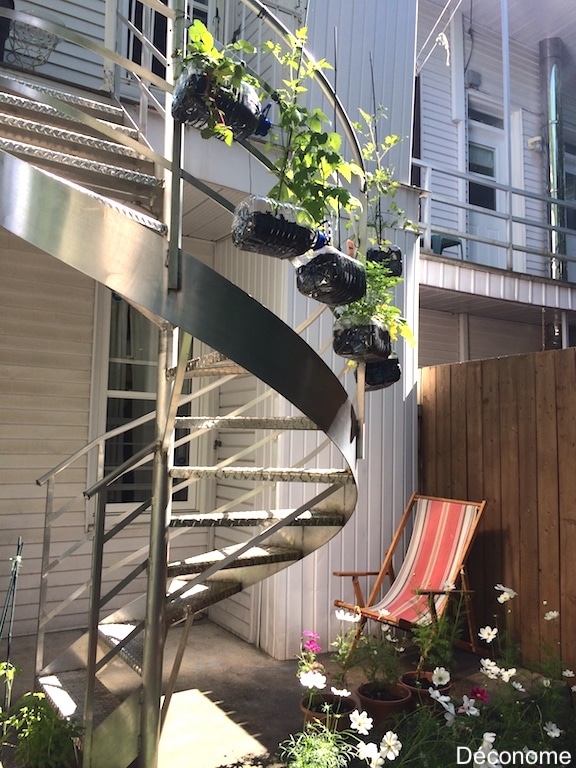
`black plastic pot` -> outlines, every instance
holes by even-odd
[[[401,380],[401,369],[398,358],[393,355],[388,358],[383,360],[365,362],[365,391],[375,391],[389,387]]]
[[[402,254],[400,248],[394,244],[387,247],[372,247],[368,249],[366,257],[367,261],[385,263],[390,271],[391,276],[398,277],[402,276]]]
[[[318,231],[298,222],[298,208],[288,204],[280,204],[265,197],[251,197],[244,201],[236,208],[232,229],[232,239],[235,246],[243,250],[260,253],[282,259],[293,258],[303,254],[310,249],[317,240],[319,235]]]
[[[325,246],[316,252],[308,262],[297,269],[297,288],[303,294],[329,306],[334,307],[350,303],[362,298],[366,292],[366,273],[363,264],[359,261],[344,254],[331,246]]]
[[[388,358],[391,353],[390,335],[387,329],[376,323],[365,325],[359,325],[345,324],[340,320],[335,323],[333,331],[333,350],[337,355],[356,361],[378,361]]]
[[[187,69],[179,77],[174,88],[172,107],[172,116],[179,122],[201,129],[208,127],[211,113],[208,104],[212,104],[225,115],[227,125],[231,128],[234,139],[239,140],[249,137],[258,127],[261,114],[261,105],[256,91],[249,83],[242,83],[240,89],[236,91],[221,88],[212,92],[208,76],[194,69]]]

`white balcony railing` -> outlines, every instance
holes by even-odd
[[[542,278],[558,277],[567,282],[576,283],[576,201],[564,201],[499,183],[487,177],[461,172],[413,159],[413,167],[420,175],[421,194],[419,223],[422,236],[422,252],[461,259],[480,266],[500,269]],[[495,202],[495,209],[484,208],[468,203],[469,183],[480,184],[493,192],[492,198]]]

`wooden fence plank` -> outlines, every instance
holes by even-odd
[[[522,621],[523,652],[526,661],[535,662],[538,658],[539,619],[540,611],[538,600],[538,503],[537,486],[538,467],[536,447],[535,360],[534,354],[515,358],[517,364],[518,430],[518,446],[519,504],[518,513],[520,538],[518,547],[519,581],[511,585],[519,594],[517,600],[517,611]]]
[[[436,379],[436,409],[437,413],[436,432],[436,495],[448,498],[452,497],[452,460],[450,407],[451,397],[451,365],[442,365],[437,368]]]
[[[436,401],[436,367],[429,367],[421,370],[419,394],[420,411],[419,426],[420,433],[419,454],[419,488],[421,492],[436,496],[436,487],[435,483],[437,454],[436,447],[436,418],[437,414]],[[426,457],[425,462],[422,457]]]
[[[451,393],[460,392],[460,396],[451,395],[450,408],[450,435],[451,457],[451,494],[452,498],[467,499],[467,453],[466,449],[467,435],[467,416],[465,376],[465,366],[460,364],[451,366]]]
[[[560,555],[559,559],[560,601],[559,605],[560,615],[559,623],[560,631],[560,655],[564,663],[564,668],[576,669],[576,648],[573,641],[576,636],[576,585],[574,559],[576,548],[576,473],[575,469],[576,447],[576,349],[570,348],[555,356],[556,390],[557,394],[556,405],[558,444],[558,469],[559,541]]]
[[[539,545],[538,564],[540,574],[538,600],[540,606],[539,629],[540,638],[549,646],[554,647],[559,641],[559,626],[544,620],[543,616],[548,607],[555,609],[560,605],[559,562],[558,477],[558,453],[556,411],[556,397],[554,359],[557,352],[544,352],[536,355],[535,371],[536,397],[536,452],[538,464],[538,541]]]

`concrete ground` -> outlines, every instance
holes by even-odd
[[[159,768],[246,768],[250,766],[279,766],[278,745],[291,734],[302,730],[303,718],[299,705],[303,690],[296,678],[297,660],[277,661],[204,618],[194,623],[190,632],[175,693],[170,706],[160,745]],[[10,660],[22,669],[14,688],[13,700],[34,687],[35,637],[13,638]],[[64,631],[48,635],[45,658],[50,661],[79,636],[78,631]],[[170,629],[167,644],[165,679],[167,683],[180,637],[180,628]],[[470,654],[459,653],[459,676],[466,678],[478,669],[478,659]],[[0,768],[14,768],[11,754],[5,750],[0,754]],[[6,659],[5,642],[0,647],[0,660]],[[348,684],[351,689],[361,681],[352,677]]]

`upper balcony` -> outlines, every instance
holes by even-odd
[[[528,0],[488,0],[474,6],[474,16],[459,3],[428,0],[420,4],[418,69],[420,93],[415,134],[412,181],[422,190],[420,210],[421,244],[420,307],[454,313],[471,314],[538,325],[553,322],[563,326],[563,346],[575,344],[576,314],[576,113],[575,85],[576,19],[568,19],[557,3]]]

